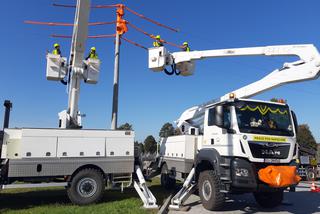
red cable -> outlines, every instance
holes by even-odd
[[[104,34],[100,35],[89,36],[86,38],[110,38],[115,37],[115,34]],[[51,37],[56,38],[72,38],[72,36],[66,35],[64,35],[52,34]]]
[[[139,16],[139,17],[155,24],[168,29],[175,32],[178,32],[179,30],[173,28],[162,24],[149,18],[144,16],[144,15],[138,13],[131,9],[126,6],[124,7],[130,12],[137,16]]]
[[[98,8],[96,9],[105,8],[115,8],[119,6],[119,4],[114,4],[116,5],[100,5],[92,6],[92,8]]]
[[[117,36],[114,34],[102,34],[102,35],[88,36],[88,38],[111,38]]]
[[[138,47],[142,48],[146,50],[147,50],[149,49],[131,40],[127,39],[122,36],[121,39],[125,40],[125,41],[134,45]]]
[[[29,24],[43,25],[56,26],[72,26],[75,25],[71,23],[67,23],[51,22],[45,22],[33,21],[27,20],[25,21],[24,22],[24,23]]]
[[[64,35],[52,34],[51,37],[56,38],[72,38],[72,36],[66,35]]]
[[[120,5],[117,4],[113,5],[101,5],[91,6],[91,8],[95,8],[99,9],[104,8],[115,8],[119,6]],[[53,6],[60,7],[72,8],[76,8],[76,5],[71,5],[59,4],[53,3]]]
[[[53,3],[53,6],[62,7],[72,8],[76,8],[76,6],[74,5],[69,5],[59,4]]]
[[[169,42],[161,39],[162,42],[170,45],[173,46],[180,48],[182,48],[182,46]]]
[[[144,31],[140,28],[127,21],[128,26],[129,25],[138,31],[149,37],[153,39],[155,39],[155,37],[151,34],[148,33]],[[177,48],[182,48],[182,46],[169,42],[165,41],[166,40],[161,39],[161,41],[172,46],[179,47]]]
[[[28,21],[24,21],[24,23],[29,24],[43,25],[56,26],[74,26],[74,24],[70,23],[51,22],[44,22],[34,21],[26,20]],[[88,23],[89,26],[106,25],[109,24],[115,24],[116,22],[117,21],[113,21],[111,22],[98,22]]]
[[[153,38],[152,35],[144,31],[140,28],[139,28],[131,23],[127,21],[128,26],[129,25],[138,31],[152,38]]]

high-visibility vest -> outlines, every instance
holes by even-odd
[[[96,53],[90,53],[89,56],[90,59],[98,59],[98,57]]]
[[[52,54],[59,55],[61,55],[61,53],[60,49],[54,49],[52,52]]]
[[[154,47],[159,47],[163,46],[162,42],[158,41],[154,41],[153,44]]]
[[[190,52],[190,47],[188,45],[187,47],[183,47],[182,50],[186,52]]]

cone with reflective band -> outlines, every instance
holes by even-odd
[[[310,191],[313,192],[320,192],[320,188],[316,186],[314,181],[313,180],[311,186]]]

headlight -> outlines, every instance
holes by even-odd
[[[249,176],[249,172],[248,169],[242,168],[238,168],[236,169],[235,170],[235,175],[241,177],[248,177]]]

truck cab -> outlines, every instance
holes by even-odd
[[[288,163],[293,159],[296,137],[296,133],[295,129],[296,125],[294,113],[290,111],[288,105],[282,103],[268,102],[264,102],[255,100],[235,99],[224,102],[215,104],[208,106],[205,115],[203,131],[203,146],[208,147],[216,148],[221,156],[233,156],[245,158],[251,162],[268,163]]]
[[[177,178],[182,180],[186,179],[190,171],[195,167],[195,173],[194,178],[204,198],[202,202],[205,208],[212,209],[212,206],[205,204],[205,198],[211,198],[205,194],[205,189],[212,189],[208,182],[212,179],[217,179],[215,182],[219,183],[219,193],[238,193],[253,192],[258,203],[267,206],[273,206],[279,204],[282,199],[283,189],[279,188],[272,188],[267,184],[259,180],[258,171],[270,165],[279,166],[277,165],[285,166],[294,165],[294,161],[298,154],[296,146],[296,130],[297,124],[295,115],[285,103],[259,101],[250,99],[230,99],[225,101],[214,103],[206,106],[203,115],[192,121],[190,120],[181,128],[185,133],[179,136],[174,136],[163,139],[160,149],[160,153],[162,162],[161,167],[162,186],[171,188]],[[204,186],[204,179],[202,175],[205,172],[211,172],[211,175],[206,175],[207,181]],[[265,192],[273,192],[267,200],[261,195],[270,194]],[[271,198],[275,198],[276,201],[270,202]]]

